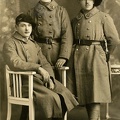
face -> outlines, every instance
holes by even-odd
[[[28,38],[30,35],[32,31],[32,25],[30,23],[24,22],[20,22],[17,26],[16,24],[16,28],[19,34],[21,34],[23,37]]]
[[[43,2],[51,2],[51,0],[40,0]]]
[[[94,4],[94,0],[79,0],[81,7],[83,10],[88,11],[92,9]]]

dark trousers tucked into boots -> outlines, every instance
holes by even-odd
[[[63,118],[47,118],[44,120],[64,120],[64,116],[66,112],[67,109],[63,98],[60,94],[59,96],[61,101],[62,110],[62,114]],[[20,120],[27,120],[28,116],[29,109],[28,106],[22,106],[21,117],[20,115]]]
[[[22,106],[21,117],[20,115],[20,120],[27,120],[28,116],[28,112],[29,110],[28,106]]]
[[[100,116],[100,103],[94,103],[86,105],[87,112],[88,114],[89,120],[99,120]]]

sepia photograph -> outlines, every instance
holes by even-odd
[[[120,120],[120,46],[120,0],[0,0],[0,120]]]

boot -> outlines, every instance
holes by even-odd
[[[28,118],[28,114],[29,110],[28,112],[28,106],[22,106],[21,117],[20,115],[20,120],[27,120]]]
[[[86,105],[86,107],[88,114],[89,120],[100,120],[100,104],[98,103],[91,103],[93,104]]]

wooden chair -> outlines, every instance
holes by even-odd
[[[111,65],[111,75],[119,75],[120,73],[120,65]],[[111,103],[107,103],[106,106],[106,116],[105,114],[106,119],[110,119],[111,117],[109,114],[109,104]]]
[[[35,120],[34,106],[33,99],[33,75],[37,73],[33,71],[27,71],[23,72],[17,71],[18,72],[14,71],[11,71],[7,65],[5,67],[5,73],[7,88],[7,95],[8,103],[7,116],[7,120],[10,120],[11,118],[11,108],[12,104],[23,105],[28,106],[29,108],[29,120]],[[22,95],[22,77],[20,76],[25,75],[29,76],[28,77],[29,91],[29,97],[27,98],[23,98]],[[60,70],[61,76],[62,81],[64,86],[66,86],[66,70],[70,69],[68,68],[70,67],[62,67],[58,70]],[[64,118],[64,120],[67,120],[67,113]],[[12,87],[13,89],[11,90],[11,81],[13,86]]]

